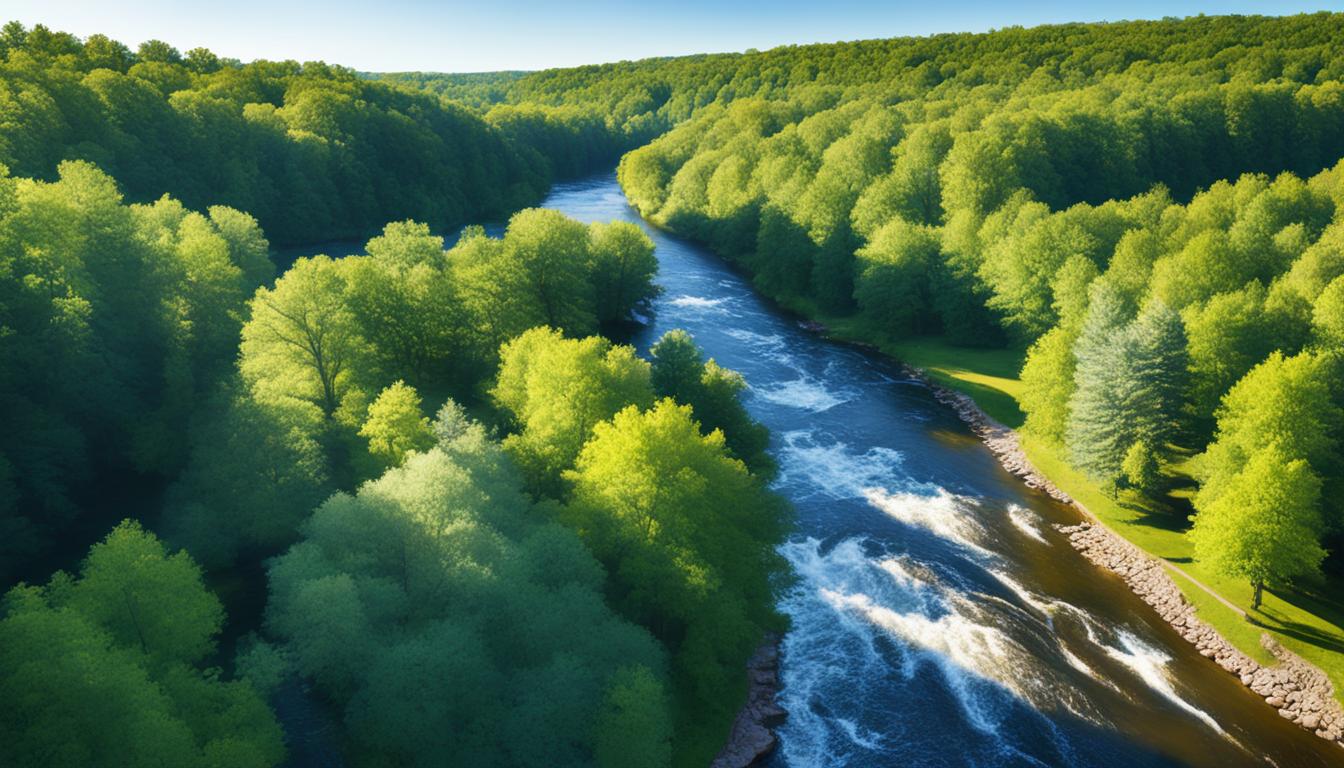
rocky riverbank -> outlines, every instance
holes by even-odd
[[[780,637],[771,635],[766,638],[749,660],[747,666],[749,686],[747,701],[739,712],[730,732],[728,742],[711,764],[711,768],[747,768],[772,752],[778,742],[773,730],[782,724],[787,714],[775,701],[780,688],[779,673],[779,657]]]
[[[932,381],[923,370],[903,363],[903,368],[908,374],[924,383],[933,393],[936,399],[952,408],[958,415],[998,458],[1005,469],[1021,478],[1026,485],[1039,490],[1064,504],[1075,504],[1074,500],[1033,467],[1021,447],[1017,433],[988,416],[970,396],[950,389]]]
[[[1284,648],[1266,634],[1261,635],[1261,643],[1279,662],[1267,668],[1240,651],[1195,615],[1195,611],[1161,563],[1098,522],[1059,527],[1075,548],[1094,563],[1121,576],[1130,588],[1202,654],[1241,679],[1242,683],[1262,697],[1284,717],[1326,739],[1344,746],[1344,707],[1335,699],[1331,682],[1322,670]],[[1004,467],[1027,484],[1066,504],[1071,504],[1095,522],[1093,515],[1033,468],[1021,448],[1017,433],[989,417],[970,397],[933,382],[922,370],[906,365],[905,370],[928,386],[938,400],[950,406],[997,456]]]
[[[1186,599],[1161,563],[1099,524],[1084,522],[1077,525],[1059,527],[1076,549],[1091,561],[1120,575],[1133,591],[1154,609],[1203,655],[1234,675],[1278,710],[1280,715],[1329,740],[1344,744],[1344,710],[1334,698],[1332,684],[1321,670],[1276,643],[1266,634],[1262,634],[1261,643],[1279,662],[1267,668],[1235,648],[1216,631],[1196,616],[1194,607]]]

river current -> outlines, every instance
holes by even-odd
[[[797,508],[797,529],[782,549],[798,578],[779,605],[792,622],[783,642],[781,703],[789,712],[770,768],[937,766],[1094,766],[1122,768],[1173,766],[1313,768],[1344,765],[1344,751],[1291,723],[1181,638],[1115,576],[1087,562],[1052,525],[1078,523],[1080,513],[1028,488],[1004,469],[952,411],[888,359],[820,338],[758,296],[746,279],[705,248],[649,226],[628,203],[612,173],[556,185],[541,204],[584,222],[622,220],[638,223],[654,240],[662,290],[647,324],[632,339],[642,353],[667,330],[685,328],[710,357],[746,376],[746,406],[771,432],[771,451],[782,469],[774,487]],[[362,244],[335,242],[287,252],[282,262],[321,251],[335,256],[362,252]]]
[[[649,325],[635,335],[642,351],[669,329],[685,328],[718,363],[741,372],[749,384],[746,406],[772,433],[772,451],[782,470],[774,487],[797,507],[798,527],[782,550],[799,578],[779,606],[793,622],[783,644],[781,704],[789,711],[774,766],[1210,766],[1275,765],[1285,768],[1344,764],[1344,752],[1290,723],[1181,639],[1115,577],[1086,562],[1051,525],[1078,521],[1078,512],[1029,489],[1005,471],[953,413],[890,361],[816,337],[756,295],[749,282],[704,248],[647,226],[627,203],[613,174],[557,185],[543,204],[582,221],[626,220],[640,223],[656,244],[661,290]]]

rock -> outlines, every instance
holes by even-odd
[[[1275,643],[1267,634],[1261,636],[1261,643],[1279,662],[1269,669],[1239,651],[1199,618],[1162,564],[1093,520],[1088,512],[1036,470],[1021,449],[1017,433],[991,419],[967,396],[935,384],[920,369],[906,365],[907,374],[925,384],[937,400],[950,406],[999,460],[1004,469],[1022,478],[1024,483],[1065,504],[1075,505],[1088,519],[1073,525],[1054,525],[1055,529],[1067,538],[1072,547],[1093,563],[1115,573],[1203,656],[1208,657],[1278,709],[1278,714],[1331,741],[1339,741],[1344,730],[1344,709],[1333,697],[1333,686],[1324,672]]]
[[[777,740],[772,730],[784,722],[787,712],[775,701],[779,690],[778,667],[780,638],[772,635],[767,637],[746,664],[749,683],[748,702],[738,714],[731,729],[727,743],[711,763],[711,768],[746,768],[755,764],[775,748]]]

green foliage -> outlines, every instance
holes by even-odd
[[[1276,351],[1250,372],[1227,393],[1219,410],[1216,438],[1199,460],[1200,489],[1195,499],[1196,509],[1211,509],[1239,488],[1236,482],[1253,455],[1264,446],[1271,445],[1289,461],[1304,460],[1317,478],[1329,478],[1332,489],[1338,475],[1338,431],[1341,424],[1341,413],[1332,396],[1332,382],[1337,381],[1333,358],[1303,352],[1288,359]],[[1341,523],[1338,503],[1331,500],[1327,524],[1336,531]]]
[[[1069,421],[1069,404],[1074,393],[1076,369],[1074,347],[1078,340],[1076,334],[1063,327],[1055,327],[1045,334],[1030,346],[1020,375],[1024,386],[1020,400],[1021,408],[1026,413],[1025,430],[1057,444],[1064,442]]]
[[[768,430],[751,419],[740,399],[747,385],[744,379],[735,372],[721,367],[711,359],[707,363],[690,334],[679,328],[664,334],[650,349],[652,359],[651,380],[655,397],[673,399],[692,408],[693,415],[705,432],[720,430],[724,434],[726,447],[733,456],[743,461],[754,474],[768,477],[776,470],[773,461],[767,452]]]
[[[427,450],[435,442],[429,420],[422,415],[421,400],[416,390],[400,380],[383,390],[369,407],[368,415],[358,434],[368,440],[369,452],[387,467],[400,466],[410,452]]]
[[[223,623],[223,610],[215,596],[205,589],[199,568],[184,551],[169,557],[161,541],[132,521],[124,521],[103,541],[93,546],[81,569],[81,577],[62,597],[62,601],[102,627],[119,645],[136,646],[154,666],[199,662],[214,649],[213,640]]]
[[[561,472],[572,466],[596,425],[631,404],[646,408],[653,400],[649,364],[636,356],[632,347],[615,345],[601,337],[593,336],[580,340],[565,339],[559,332],[546,327],[530,330],[501,347],[499,375],[491,393],[497,405],[512,417],[520,430],[506,438],[504,447],[519,465],[533,488],[558,497]]]
[[[1325,554],[1318,541],[1321,524],[1319,507],[1321,483],[1305,460],[1291,457],[1276,441],[1255,449],[1235,474],[1225,480],[1220,493],[1211,499],[1201,491],[1190,535],[1198,558],[1220,572],[1248,579],[1256,587],[1253,608],[1259,607],[1263,586],[1269,583],[1286,583],[1296,577],[1316,573]]]
[[[488,238],[480,228],[466,230],[448,256],[452,281],[466,313],[474,352],[486,368],[492,368],[500,345],[536,326],[549,325],[574,337],[596,333],[598,325],[624,322],[635,308],[657,294],[652,280],[657,264],[652,255],[652,242],[634,225],[618,223],[582,225],[553,210],[529,209],[514,215],[502,239]]]
[[[653,243],[636,225],[626,222],[612,222],[608,224],[597,223],[589,226],[590,271],[592,275],[596,312],[599,323],[606,325],[626,320],[635,308],[655,297],[657,293],[653,280],[658,264],[653,252]]]
[[[258,401],[309,406],[326,419],[332,419],[346,399],[363,395],[368,391],[361,381],[373,369],[366,361],[369,351],[352,310],[343,299],[349,270],[344,262],[320,256],[298,260],[271,288],[261,287],[251,301],[251,316],[242,331],[240,371]]]
[[[613,675],[605,693],[602,710],[596,715],[594,752],[597,765],[626,768],[654,768],[671,764],[671,732],[668,718],[669,704],[664,688],[646,667],[632,667],[619,670]]]
[[[488,119],[456,104],[364,77],[349,69],[320,63],[256,61],[245,65],[198,47],[182,54],[163,41],[146,41],[135,52],[98,34],[83,40],[39,26],[27,31],[19,26],[0,52],[0,162],[23,176],[51,179],[60,160],[75,158],[93,161],[119,179],[132,199],[147,202],[167,192],[197,210],[218,202],[253,213],[276,242],[301,243],[362,236],[388,221],[415,218],[446,230],[467,221],[497,218],[540,197],[556,175],[583,172],[610,158],[622,142],[618,131],[558,112],[548,122],[559,129],[536,133],[515,120]],[[594,139],[605,148],[590,152]]]
[[[916,332],[933,330],[933,295],[941,288],[939,250],[936,234],[929,227],[911,224],[900,218],[894,218],[875,233],[872,240],[856,253],[858,269],[854,295],[861,312],[880,329],[894,337],[904,337]]]
[[[51,183],[0,177],[0,322],[5,340],[0,349],[0,453],[8,472],[9,502],[0,506],[6,532],[0,576],[34,556],[47,541],[60,535],[76,513],[76,502],[89,484],[151,473],[170,474],[180,470],[184,456],[180,449],[198,398],[206,398],[231,371],[245,300],[270,273],[266,240],[248,215],[217,206],[206,216],[191,212],[169,197],[147,206],[126,206],[113,180],[86,162],[62,163],[58,180]]]
[[[672,92],[653,114],[674,128],[623,158],[618,176],[635,206],[657,224],[701,240],[751,269],[761,289],[780,299],[807,299],[828,313],[850,311],[848,285],[853,281],[860,312],[875,327],[903,334],[936,332],[992,343],[989,320],[1027,346],[1085,302],[1085,270],[1114,271],[1114,284],[1137,306],[1152,294],[1179,311],[1257,280],[1266,284],[1314,244],[1336,206],[1327,184],[1258,174],[1315,173],[1344,152],[1336,127],[1342,120],[1336,86],[1318,78],[1342,21],[1335,15],[1281,19],[1191,19],[1102,26],[1082,25],[783,49],[758,54],[633,63],[590,71],[557,71],[511,81],[497,99],[598,100],[654,76]],[[1066,44],[1071,55],[1044,67],[1035,52]],[[1214,56],[1203,42],[1221,39],[1234,49]],[[928,227],[919,248],[900,247],[920,227]],[[1167,209],[1194,196],[1202,202],[1172,216]]]
[[[1095,283],[1089,312],[1075,347],[1074,391],[1070,400],[1066,440],[1075,464],[1102,481],[1113,481],[1122,475],[1126,454],[1136,442],[1144,442],[1152,451],[1163,452],[1178,432],[1187,364],[1186,341],[1180,317],[1159,299],[1149,304],[1136,320],[1129,322],[1119,293],[1105,281]]]
[[[219,602],[203,587],[200,572],[184,552],[169,556],[162,545],[136,523],[125,521],[91,551],[78,579],[59,572],[45,588],[16,587],[6,596],[4,618],[0,620],[0,695],[6,702],[7,716],[0,720],[0,761],[14,765],[105,766],[113,755],[115,764],[129,766],[269,766],[281,763],[285,753],[279,726],[263,701],[248,683],[220,681],[216,671],[202,673],[194,665],[210,650],[223,618]]]
[[[1151,494],[1156,490],[1161,479],[1158,455],[1146,440],[1139,440],[1132,445],[1126,453],[1121,466],[1121,472],[1126,485],[1145,494]]]
[[[1316,300],[1312,315],[1312,325],[1317,343],[1324,347],[1336,349],[1344,345],[1344,279],[1336,278],[1327,285]]]
[[[369,240],[365,247],[366,255],[343,260],[344,278],[343,303],[349,308],[361,338],[367,341],[372,359],[369,368],[389,378],[404,377],[410,384],[429,392],[470,387],[471,367],[461,364],[476,352],[468,346],[469,319],[464,312],[445,255],[442,238],[431,235],[426,225],[408,221],[388,224],[381,235]]]
[[[567,477],[572,486],[572,499],[561,518],[574,527],[611,574],[613,599],[623,614],[647,627],[668,646],[673,658],[679,714],[679,744],[695,744],[706,729],[715,730],[730,717],[742,685],[741,667],[765,630],[780,626],[773,607],[772,588],[786,567],[774,547],[782,540],[788,520],[784,506],[727,453],[722,432],[702,433],[689,408],[665,398],[645,413],[629,406],[598,426]],[[682,755],[687,760],[709,759],[713,755]]]
[[[226,567],[244,556],[270,555],[292,542],[300,522],[333,490],[329,481],[329,463],[321,446],[321,421],[307,408],[259,402],[246,394],[240,386],[229,386],[207,401],[193,429],[187,467],[168,491],[160,526],[169,541],[188,550],[199,563],[212,570]]]
[[[674,332],[654,346],[651,365],[591,333],[615,328],[654,295],[652,242],[631,223],[583,225],[552,211],[519,211],[499,240],[470,227],[449,252],[436,234],[466,220],[496,219],[537,197],[550,181],[622,157],[618,176],[633,204],[656,224],[703,241],[748,270],[767,295],[853,319],[884,337],[924,334],[1027,350],[1022,401],[1030,433],[1068,446],[1077,464],[1108,483],[1154,492],[1175,443],[1203,448],[1194,539],[1199,559],[1261,585],[1311,573],[1343,532],[1336,349],[1344,338],[1344,166],[1321,170],[1344,154],[1342,16],[1321,14],[1048,27],[632,62],[551,72],[366,77],[321,63],[239,62],[150,40],[134,51],[114,41],[10,24],[0,31],[0,161],[25,178],[0,177],[0,562],[10,566],[58,535],[107,481],[168,482],[162,530],[213,569],[289,551],[271,566],[270,642],[248,643],[239,668],[265,688],[297,671],[342,713],[354,758],[376,764],[704,764],[740,692],[740,665],[763,629],[779,625],[771,607],[785,513],[760,484],[771,473],[764,432],[741,407],[744,382]],[[281,759],[274,723],[249,687],[198,673],[223,617],[193,564],[129,525],[93,549],[83,576],[13,593],[0,629],[0,694],[45,727],[0,735],[3,762],[98,762],[257,765]],[[359,236],[390,220],[359,257],[302,259],[275,283],[259,220],[278,243]],[[450,397],[477,408],[499,363],[492,396],[510,433],[501,449]],[[671,673],[656,642],[606,609],[603,597],[665,644]],[[418,393],[443,408],[429,426]],[[521,488],[553,498],[534,507]]]
[[[647,633],[617,618],[602,602],[603,571],[573,534],[554,523],[542,523],[503,453],[476,424],[460,421],[442,426],[440,444],[361,488],[356,496],[337,495],[321,506],[304,528],[304,539],[271,565],[268,625],[297,669],[343,711],[352,747],[358,759],[413,765],[624,765],[609,745],[627,738],[632,752],[652,765],[665,765],[668,725],[662,651]],[[614,730],[634,724],[646,729],[637,736]]]

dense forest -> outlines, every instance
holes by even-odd
[[[1199,558],[1261,586],[1344,567],[1344,16],[1228,17],[1008,30],[660,59],[524,74],[368,74],[321,63],[224,60],[204,48],[183,52],[8,24],[0,31],[0,764],[275,766],[286,744],[268,701],[300,679],[339,724],[339,749],[356,765],[704,765],[719,748],[745,692],[744,661],[767,633],[785,629],[774,603],[788,571],[778,552],[792,513],[768,488],[775,471],[764,430],[744,410],[745,381],[672,331],[642,357],[618,333],[656,295],[654,245],[636,225],[580,222],[531,206],[555,180],[609,166],[638,210],[659,226],[707,243],[785,305],[819,317],[853,316],[876,338],[937,334],[961,342],[1025,349],[1027,427],[1114,492],[1157,493],[1193,453],[1198,489],[1192,535]],[[232,584],[252,578],[267,598],[255,626],[223,643]],[[362,254],[307,257],[277,275],[271,246],[367,237]],[[508,220],[500,238],[466,225]]]
[[[759,289],[808,313],[855,316],[880,338],[935,333],[959,342],[1025,347],[1027,431],[1064,446],[1073,463],[1112,488],[1157,492],[1177,455],[1197,452],[1194,541],[1200,557],[1261,586],[1315,573],[1328,551],[1344,552],[1344,511],[1338,506],[1340,405],[1344,390],[1337,363],[1344,183],[1344,95],[1340,16],[1318,15],[1274,20],[1225,18],[1066,27],[774,51],[757,55],[775,65],[750,96],[708,104],[650,144],[623,157],[619,177],[634,204],[660,226],[700,239],[752,272]],[[903,57],[904,68],[864,83],[869,63]],[[1278,478],[1250,505],[1245,489],[1263,487],[1266,477]],[[601,76],[577,74],[589,89],[603,91]],[[637,66],[609,78],[648,76]]]

